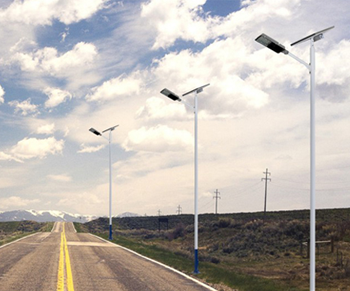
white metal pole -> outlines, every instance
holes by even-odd
[[[111,156],[111,144],[112,134],[112,130],[110,130],[109,133],[109,239],[112,240],[112,173]]]
[[[310,121],[310,179],[310,291],[315,291],[315,255],[316,233],[316,221],[315,198],[315,94],[315,56],[314,41],[311,37],[310,58]]]
[[[195,95],[195,103],[194,107],[195,119],[195,195],[194,208],[195,212],[194,227],[194,231],[195,235],[194,240],[194,252],[195,258],[194,273],[197,274],[199,273],[198,268],[199,261],[198,256],[198,100],[197,96],[198,94],[196,90]]]

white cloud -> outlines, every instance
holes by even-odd
[[[142,83],[141,77],[138,72],[130,76],[121,76],[109,80],[104,82],[101,86],[95,87],[91,90],[92,92],[85,97],[89,101],[94,101],[109,100],[114,99],[121,96],[123,97],[127,96],[131,96],[139,93],[140,87]]]
[[[61,42],[65,42],[66,39],[69,34],[69,28],[66,28],[64,32],[60,34],[62,39],[61,38]]]
[[[46,157],[49,154],[58,154],[62,152],[64,145],[64,140],[57,140],[53,137],[51,137],[44,139],[30,138],[26,138],[18,142],[11,150],[11,154],[15,156],[16,158],[21,159],[42,158]]]
[[[283,0],[278,2],[269,0],[253,1],[244,1],[242,4],[243,8],[236,12],[232,13],[226,17],[212,16],[209,14],[204,14],[201,6],[205,4],[206,0],[195,0],[191,1],[179,0],[153,0],[142,5],[141,17],[148,19],[149,24],[156,34],[153,49],[166,48],[173,45],[177,39],[181,39],[189,41],[205,43],[208,39],[215,39],[221,36],[230,36],[238,31],[247,30],[250,28],[255,27],[269,19],[273,22],[277,20],[286,20],[291,18],[300,5],[300,0],[291,0],[293,1]]]
[[[78,42],[73,48],[73,49],[63,54],[58,53],[57,49],[49,46],[31,53],[16,52],[10,61],[19,64],[22,70],[30,72],[36,71],[45,72],[58,77],[69,75],[69,70],[83,67],[84,69],[93,63],[98,53],[96,48],[92,43]]]
[[[72,177],[68,175],[64,174],[60,175],[47,175],[47,179],[48,178],[51,180],[59,182],[68,182],[72,181]]]
[[[193,0],[189,1],[185,0],[153,0],[142,5],[142,10],[141,17],[147,18],[151,24],[157,32],[156,40],[153,46],[154,49],[163,48],[171,46],[178,37],[187,40],[192,40],[196,42],[204,42],[210,34],[206,20],[199,16],[204,16],[201,9],[200,5],[205,4],[206,0]],[[211,21],[213,20],[208,17]]]
[[[4,103],[4,96],[5,92],[1,85],[0,86],[0,104],[3,103]]]
[[[242,1],[242,9],[232,13],[226,17],[221,19],[217,24],[212,27],[213,35],[218,36],[229,36],[239,34],[243,31],[250,33],[252,31],[259,31],[262,25],[265,25],[267,21],[273,25],[277,23],[281,24],[287,21],[294,17],[300,5],[301,0],[283,0],[279,1],[263,0],[258,1]]]
[[[143,127],[139,129],[130,131],[127,138],[124,142],[123,146],[126,150],[154,152],[157,151],[173,151],[190,150],[193,145],[193,138],[189,132],[184,130],[179,130],[170,128],[164,125],[158,125],[158,126],[149,128]]]
[[[55,205],[65,208],[63,209],[73,209],[78,212],[86,214],[91,213],[96,213],[96,209],[100,209],[99,210],[100,215],[103,215],[108,212],[108,206],[104,197],[101,197],[101,193],[106,193],[105,188],[94,191],[97,193],[91,193],[91,190],[84,192],[75,191],[60,193],[60,198]],[[82,200],[85,203],[81,203]]]
[[[35,41],[31,40],[26,37],[22,37],[10,48],[10,52],[13,53],[15,53],[19,51],[22,51],[31,50],[37,46],[37,44]]]
[[[69,92],[65,90],[62,90],[58,88],[53,88],[49,87],[45,89],[44,92],[49,98],[45,103],[45,107],[48,108],[50,108],[55,107],[64,102],[71,99],[72,98],[72,94]]]
[[[234,75],[233,75],[221,80],[216,80],[216,89],[215,94],[211,99],[207,101],[210,106],[207,107],[214,109],[217,106],[221,113],[237,112],[240,113],[244,111],[249,107],[253,107],[258,108],[262,107],[267,104],[268,100],[268,94],[260,90],[246,82],[239,77]],[[233,96],[230,99],[229,96]]]
[[[139,109],[136,114],[137,118],[142,118],[148,120],[171,119],[175,119],[179,118],[184,119],[186,115],[186,110],[183,104],[175,104],[168,101],[168,105],[165,100],[157,97],[151,97],[146,100],[146,104]]]
[[[4,198],[0,198],[0,204],[2,209],[7,209],[14,208],[14,207],[18,209],[18,207],[28,207],[28,205],[30,205],[34,203],[38,203],[41,201],[38,199],[26,199],[16,196],[9,196],[11,197]]]
[[[52,134],[54,132],[55,128],[55,124],[53,123],[49,124],[46,124],[39,127],[38,127],[36,132],[39,134]]]
[[[54,18],[57,19],[67,25],[73,23],[78,22],[81,20],[89,18],[100,9],[104,8],[106,0],[80,0],[58,1],[53,1],[41,0],[35,1],[26,0],[22,1],[15,1],[5,9],[0,9],[0,17],[5,22],[20,22],[29,25],[51,25]]]
[[[350,77],[349,65],[346,61],[344,64],[344,59],[348,59],[350,56],[350,40],[343,40],[338,43],[332,47],[333,48],[325,53],[317,53],[317,61],[318,67],[321,67],[322,69],[318,71],[316,81],[320,84],[324,83],[327,84],[343,85],[347,82]]]
[[[173,88],[168,88],[180,94],[206,83],[212,84],[203,90],[205,91],[199,95],[199,110],[205,110],[208,114],[223,115],[230,114],[236,116],[252,107],[258,108],[268,104],[268,94],[256,85],[258,77],[252,78],[251,68],[255,65],[250,58],[250,54],[251,48],[248,48],[241,38],[218,40],[208,46],[200,52],[194,53],[189,50],[185,50],[178,53],[169,53],[155,63],[158,65],[152,70],[157,79],[161,80],[166,84],[179,84]],[[192,96],[186,96],[187,100],[191,100]],[[192,68],[185,71],[184,68]]]
[[[93,146],[86,146],[84,143],[83,145],[82,143],[81,148],[78,152],[79,153],[91,153],[99,151],[105,147],[105,145]]]
[[[189,151],[187,153],[183,151],[180,155],[178,152],[173,151],[153,152],[139,151],[127,160],[117,162],[112,166],[116,169],[116,173],[120,181],[134,181],[136,178],[154,174],[161,171],[165,170],[169,168],[176,168],[188,164],[192,165],[193,159],[193,153]]]
[[[34,104],[31,104],[31,100],[29,97],[28,99],[21,102],[17,101],[18,100],[8,102],[9,105],[13,107],[15,107],[15,112],[21,112],[21,115],[25,116],[29,114],[38,114],[38,106]]]
[[[16,183],[15,178],[14,180],[12,176],[11,178],[9,177],[0,177],[0,189],[10,188],[14,186],[18,185],[18,183]],[[1,151],[0,153],[0,161],[1,159]]]
[[[23,161],[11,155],[7,154],[3,152],[0,152],[0,160],[11,161],[13,160],[14,161],[18,162],[23,163]]]
[[[36,119],[28,113],[21,123],[20,132],[12,132],[18,123],[18,117],[6,113],[0,117],[8,127],[4,132],[6,142],[15,145],[25,129],[46,138],[66,129],[67,151],[58,161],[52,174],[52,163],[33,163],[17,164],[10,161],[28,161],[8,149],[0,148],[0,159],[6,167],[14,167],[10,175],[6,169],[6,181],[0,181],[0,187],[19,181],[23,184],[7,188],[9,195],[32,193],[45,193],[53,205],[74,209],[78,207],[82,212],[109,213],[103,192],[108,193],[106,158],[86,160],[86,169],[74,178],[75,183],[56,183],[54,179],[68,180],[67,167],[73,171],[80,167],[82,156],[71,152],[87,153],[101,150],[103,141],[87,131],[92,126],[102,130],[120,122],[120,128],[113,133],[112,151],[116,151],[113,176],[117,192],[131,194],[126,198],[121,195],[113,206],[116,212],[131,211],[151,214],[161,207],[162,213],[173,213],[179,203],[186,213],[192,213],[193,189],[193,113],[180,102],[173,102],[158,93],[164,86],[180,95],[200,85],[210,83],[199,96],[199,184],[200,206],[214,201],[208,195],[218,187],[223,197],[220,211],[258,211],[263,203],[262,182],[251,190],[248,180],[258,183],[267,166],[274,177],[269,192],[271,209],[308,207],[307,200],[278,184],[283,179],[294,177],[308,179],[309,129],[308,93],[309,76],[305,68],[287,56],[275,54],[255,42],[254,38],[264,32],[277,39],[297,55],[308,62],[309,48],[307,44],[289,48],[290,43],[310,33],[334,24],[336,28],[325,35],[325,39],[316,43],[317,97],[317,112],[318,176],[345,182],[349,168],[346,162],[349,155],[346,146],[348,142],[349,64],[343,60],[349,59],[348,27],[350,6],[343,0],[323,2],[311,1],[243,1],[244,8],[225,17],[204,13],[201,6],[204,1],[166,0],[143,1],[143,7],[133,1],[125,2],[125,8],[114,6],[95,17],[67,28],[50,15],[46,20],[53,23],[52,27],[44,25],[37,29],[19,22],[4,26],[0,33],[2,41],[0,66],[6,92],[5,103],[10,97],[20,101],[39,93],[33,100],[40,111],[45,106],[50,109],[61,104],[59,110],[46,110]],[[59,94],[40,99],[41,93],[47,87],[60,89]],[[81,46],[88,52],[76,64],[74,58],[81,56],[74,44],[82,41]],[[346,205],[345,196],[335,195],[331,205]],[[32,150],[20,150],[33,158],[42,156]],[[322,208],[329,200],[321,192],[319,204]],[[332,13],[312,13],[320,5]],[[93,201],[85,205],[76,203],[87,197]],[[183,97],[189,104],[193,104],[193,94]],[[202,8],[206,9],[217,3],[213,0]],[[46,150],[47,156],[61,152]],[[23,94],[24,99],[15,98],[15,94]],[[282,188],[288,195],[278,195]],[[12,78],[16,80],[16,86],[10,83]],[[8,106],[0,106],[3,110],[9,110]],[[62,7],[69,4],[61,1]],[[331,104],[327,101],[339,101]]]
[[[316,57],[317,65],[316,64],[317,72],[316,83],[319,89],[318,94],[323,98],[329,101],[334,102],[341,102],[349,98],[350,88],[350,65],[348,62],[344,62],[344,59],[350,59],[350,40],[343,40],[337,44],[332,47],[330,51],[325,52],[317,53]]]

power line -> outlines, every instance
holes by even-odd
[[[209,208],[208,206],[210,206],[208,205],[212,203],[211,199],[210,201],[205,204],[206,205],[201,205],[200,208],[201,211],[203,211]]]
[[[229,200],[235,198],[234,196],[242,196],[240,195],[244,194],[249,191],[254,191],[254,192],[260,188],[260,181],[257,182],[251,185],[247,186],[243,188],[236,189],[234,190],[234,194],[226,198]]]

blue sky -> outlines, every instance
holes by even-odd
[[[163,214],[175,214],[178,204],[185,213],[193,213],[193,135],[193,113],[182,104],[173,102],[159,93],[165,86],[180,95],[205,83],[211,83],[199,96],[199,212],[214,212],[214,190],[219,189],[221,196],[218,209],[221,213],[263,210],[264,195],[263,172],[268,168],[272,175],[268,187],[268,210],[305,209],[309,208],[309,75],[304,67],[288,56],[276,54],[253,41],[259,34],[265,33],[276,39],[297,56],[309,63],[309,45],[305,43],[290,48],[291,43],[311,33],[335,25],[334,29],[325,34],[325,38],[316,43],[316,204],[318,208],[349,207],[350,173],[349,133],[350,109],[350,74],[349,5],[345,0],[327,1],[305,0],[244,0],[169,0],[127,1],[89,0],[53,1],[2,1],[0,5],[0,41],[0,114],[1,132],[0,155],[0,211],[19,209],[51,209],[83,214],[108,215],[108,146],[106,140],[87,131],[91,126],[101,131],[119,123],[113,134],[112,152],[113,170],[113,215],[126,211],[155,216],[160,208]],[[194,97],[189,95],[185,100],[191,104]]]

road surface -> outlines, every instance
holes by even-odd
[[[0,291],[8,291],[12,290],[19,291],[26,290],[37,291],[41,290],[46,291],[54,290],[61,291],[97,291],[101,290],[116,291],[164,291],[204,291],[213,290],[169,269],[92,235],[84,233],[80,234],[75,232],[73,224],[57,222],[51,233],[38,233],[0,248]]]

